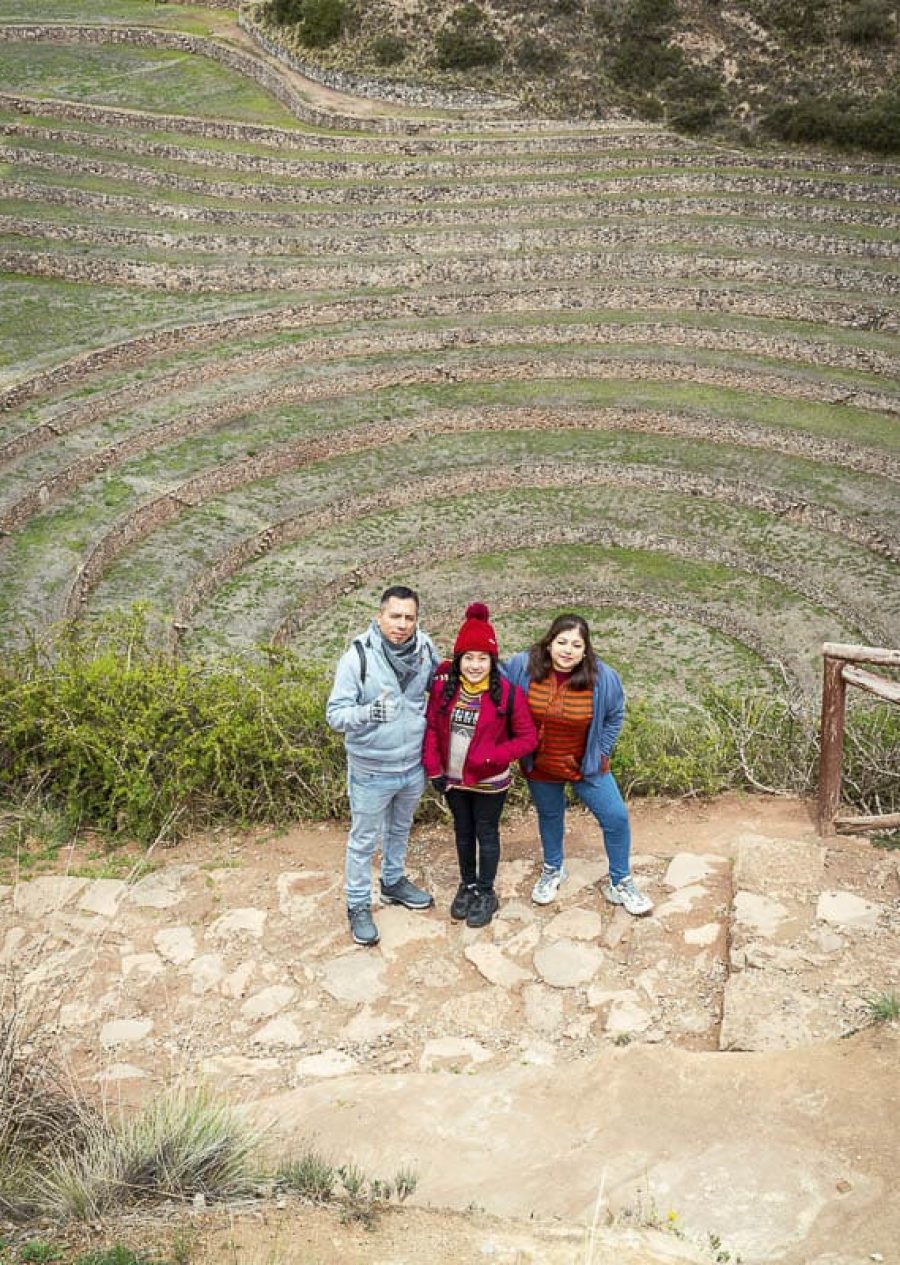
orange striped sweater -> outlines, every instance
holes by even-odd
[[[534,766],[527,776],[536,781],[576,781],[581,779],[580,765],[586,748],[587,737],[593,716],[593,698],[591,690],[572,690],[566,680],[560,683],[555,673],[551,672],[544,680],[530,683],[528,690],[528,703],[539,734],[539,744],[534,759]]]

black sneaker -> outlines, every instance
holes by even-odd
[[[468,912],[466,919],[467,926],[477,928],[488,925],[499,907],[499,901],[494,891],[490,890],[486,892],[476,891]]]
[[[461,883],[450,907],[450,918],[455,921],[465,921],[476,894],[476,889],[474,884]]]
[[[348,916],[352,938],[358,945],[371,946],[379,942],[379,933],[371,913],[371,908],[369,904],[362,904],[348,909]]]
[[[434,899],[430,894],[414,885],[406,876],[403,876],[393,884],[387,885],[381,880],[380,887],[382,901],[387,904],[399,904],[409,909],[422,910],[429,908],[434,904]]]

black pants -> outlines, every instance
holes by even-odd
[[[507,795],[507,790],[495,793],[474,792],[463,788],[453,788],[447,792],[447,800],[454,819],[455,837],[461,880],[468,885],[476,885],[479,891],[492,891],[498,868],[500,856],[499,821]]]

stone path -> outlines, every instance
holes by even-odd
[[[661,809],[637,811],[635,873],[656,902],[655,916],[638,921],[604,903],[598,889],[606,867],[590,822],[575,816],[569,842],[569,877],[556,904],[540,909],[529,901],[536,870],[532,824],[527,817],[508,824],[498,885],[503,905],[491,926],[481,931],[450,923],[446,911],[457,881],[448,826],[423,828],[412,845],[410,869],[436,891],[437,907],[423,916],[395,907],[377,910],[382,943],[374,950],[360,950],[347,939],[341,884],[343,833],[334,827],[295,833],[267,842],[210,840],[152,858],[160,867],[134,881],[54,874],[0,888],[0,963],[20,996],[58,1026],[61,1041],[83,1074],[104,1082],[131,1082],[134,1093],[171,1076],[212,1076],[220,1087],[263,1095],[312,1080],[357,1072],[448,1069],[459,1073],[511,1064],[558,1066],[609,1045],[650,1044],[693,1050],[761,1051],[786,1049],[847,1034],[864,1023],[864,995],[897,988],[900,957],[900,879],[896,853],[875,850],[864,840],[818,841],[802,806],[765,803],[769,821],[764,834],[754,800],[731,800],[699,824],[670,809],[665,848],[654,841]]]

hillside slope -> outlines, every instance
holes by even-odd
[[[340,68],[380,79],[486,91],[515,96],[529,111],[582,117],[662,119],[690,130],[714,129],[747,139],[767,130],[809,139],[837,139],[881,150],[896,150],[897,6],[890,0],[752,0],[748,3],[710,3],[706,0],[495,0],[295,0],[270,0],[254,9],[272,23],[280,41],[320,68]],[[811,102],[818,102],[816,127],[805,121]]]

